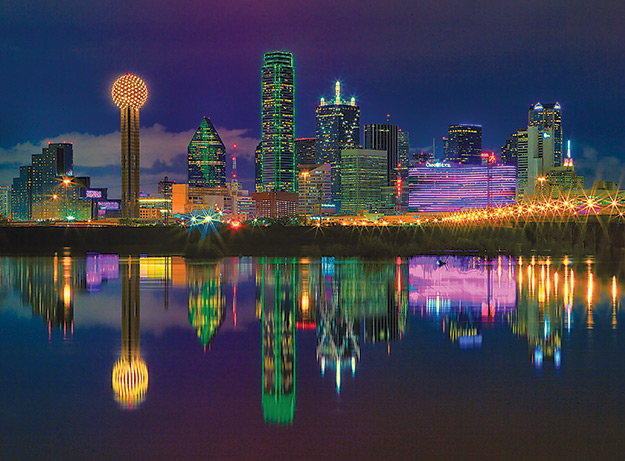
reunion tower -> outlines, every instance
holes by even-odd
[[[139,218],[139,203],[138,203],[140,176],[139,119],[139,109],[145,104],[148,94],[147,87],[144,81],[137,76],[128,73],[119,77],[112,86],[111,94],[113,101],[121,110],[121,198],[122,218]]]

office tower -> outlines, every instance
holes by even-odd
[[[516,133],[515,141],[517,173],[517,198],[519,199],[523,197],[528,184],[528,163],[529,159],[528,144],[528,129],[519,129]]]
[[[388,152],[384,150],[377,150],[356,148],[343,150],[341,154],[341,174],[342,178],[341,201],[341,214],[353,215],[362,210],[370,212],[378,212],[382,206],[382,187],[387,186],[388,176]]]
[[[188,183],[190,187],[200,187],[213,189],[216,193],[225,192],[226,186],[226,148],[213,124],[208,117],[204,117],[192,138],[188,146]]]
[[[263,192],[263,186],[262,182],[263,178],[262,174],[263,170],[262,157],[262,142],[257,145],[255,152],[255,190],[258,194],[258,192]]]
[[[91,215],[91,203],[86,198],[85,190],[90,187],[90,177],[73,177],[73,143],[49,143],[47,147],[43,148],[41,154],[33,154],[31,166],[20,167],[20,177],[13,180],[12,195],[13,218],[17,220],[80,219],[89,219]]]
[[[121,110],[121,191],[122,217],[127,218],[139,218],[139,213],[140,167],[139,110],[146,102],[148,94],[147,87],[143,80],[133,74],[126,74],[119,77],[112,86],[111,95],[114,102]]]
[[[11,199],[12,219],[18,221],[26,221],[32,219],[32,166],[21,166],[19,169],[19,177],[13,179],[11,195]]]
[[[298,166],[305,165],[311,165],[316,163],[316,138],[299,138],[294,140],[295,144],[296,161]]]
[[[329,163],[325,163],[321,165],[314,165],[309,167],[301,166],[299,175],[298,188],[299,201],[298,208],[298,214],[304,216],[309,216],[314,215],[319,216],[323,214],[324,209],[324,205],[329,205],[331,200],[331,167]]]
[[[364,126],[364,137],[365,139],[364,148],[370,150],[383,150],[387,152],[386,185],[394,185],[397,175],[398,155],[399,149],[398,126],[387,124],[369,124]]]
[[[360,110],[353,97],[348,101],[341,98],[340,82],[335,82],[335,97],[327,101],[323,97],[316,109],[316,164],[329,163],[331,166],[332,190],[332,199],[336,204],[340,199],[341,184],[340,163],[340,154],[343,149],[359,147],[360,141]]]
[[[521,128],[516,131],[510,134],[510,136],[501,147],[501,163],[507,165],[517,165],[518,154],[519,146],[519,137],[523,135],[524,132],[526,136],[527,129]],[[523,141],[520,142],[523,144]]]
[[[409,162],[410,135],[409,132],[399,129],[398,134],[398,155],[399,171],[403,179],[407,178],[407,174],[408,170]]]
[[[528,127],[537,127],[538,131],[544,133],[548,133],[550,140],[544,152],[539,151],[543,148],[538,144],[539,156],[549,156],[553,158],[552,162],[555,167],[561,166],[562,162],[562,155],[563,143],[561,119],[561,107],[559,102],[544,104],[538,103],[530,105],[528,113]]]
[[[262,149],[261,153],[262,161],[262,184],[264,192],[273,191],[296,192],[297,171],[294,147],[294,76],[293,57],[292,53],[283,51],[264,53],[262,71]]]
[[[0,186],[0,216],[7,218],[11,216],[11,193],[12,187],[9,185],[5,186]]]
[[[515,203],[517,180],[515,167],[503,165],[467,165],[437,162],[413,167],[409,169],[409,212],[455,212],[460,210],[493,207],[501,207]]]
[[[445,143],[445,158],[448,162],[478,165],[481,164],[482,142],[482,127],[479,125],[449,125],[448,130],[448,136]]]
[[[167,175],[162,179],[164,180],[159,181],[158,186],[157,193],[163,195],[163,196],[171,198],[172,194],[172,188],[174,183],[175,185],[175,180],[169,180]]]
[[[217,264],[207,267],[188,265],[188,315],[189,321],[205,350],[208,348],[224,322],[226,302],[223,290],[219,266]]]

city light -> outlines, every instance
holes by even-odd
[[[111,90],[111,95],[114,103],[121,109],[131,108],[137,110],[141,108],[147,100],[148,94],[147,86],[143,80],[137,76],[132,74],[126,74],[119,77],[114,83]]]

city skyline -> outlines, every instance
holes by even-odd
[[[334,80],[348,81],[361,111],[361,124],[383,123],[389,113],[391,122],[411,133],[411,152],[429,148],[436,137],[439,158],[447,125],[457,123],[472,123],[484,126],[484,149],[498,151],[511,132],[524,124],[527,107],[533,103],[559,101],[566,121],[563,125],[563,139],[572,138],[576,166],[591,184],[597,178],[621,181],[619,165],[625,154],[620,142],[624,113],[620,80],[624,50],[615,18],[625,6],[612,1],[591,7],[573,3],[566,9],[541,4],[540,20],[524,21],[526,14],[506,5],[479,14],[447,3],[425,6],[373,5],[361,9],[351,22],[340,20],[353,4],[336,5],[337,16],[319,8],[310,12],[312,18],[324,17],[324,21],[301,20],[300,5],[281,11],[270,5],[259,13],[272,24],[289,21],[294,24],[272,35],[256,24],[255,11],[241,11],[238,2],[216,8],[228,18],[237,13],[239,20],[215,25],[222,32],[228,26],[232,44],[216,37],[192,41],[188,35],[199,28],[203,12],[184,26],[190,29],[178,41],[162,46],[197,9],[182,7],[171,29],[162,38],[153,36],[170,12],[165,6],[154,12],[155,23],[135,8],[129,14],[136,22],[136,28],[115,15],[98,15],[92,9],[65,7],[32,9],[25,5],[5,9],[5,27],[1,36],[6,65],[13,68],[12,76],[3,77],[4,86],[16,89],[2,94],[4,105],[15,109],[2,114],[0,145],[1,183],[8,184],[18,168],[47,141],[75,141],[77,174],[92,176],[98,184],[109,187],[113,197],[120,181],[111,143],[117,128],[106,89],[120,72],[134,71],[154,89],[142,127],[142,187],[153,192],[159,178],[185,174],[178,169],[177,155],[184,155],[189,133],[202,115],[211,116],[229,152],[233,143],[238,144],[239,175],[249,189],[253,176],[253,149],[260,139],[258,70],[264,51],[287,50],[294,53],[298,71],[296,98],[296,138],[314,136],[314,106]],[[43,36],[36,30],[40,24],[54,24],[70,16],[80,26],[57,37]],[[212,65],[194,73],[188,65],[198,52],[213,52]],[[66,61],[72,70],[54,74],[33,71],[43,64]],[[349,37],[371,24],[377,24],[362,43],[353,44]],[[380,27],[378,15],[396,24],[391,32]],[[475,18],[474,29],[461,29],[465,14]],[[175,72],[161,70],[162,62],[170,59]],[[90,25],[104,30],[102,34],[91,35]],[[137,43],[138,47],[130,54],[125,46]],[[302,27],[296,37],[291,33],[295,26]],[[247,33],[236,33],[251,25],[255,25]],[[538,42],[550,44],[536,51]]]

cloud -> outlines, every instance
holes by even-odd
[[[19,165],[31,165],[31,155],[37,153],[49,142],[74,142],[74,169],[77,174],[93,176],[94,185],[119,187],[120,153],[120,131],[110,133],[98,135],[87,133],[69,132],[34,142],[27,141],[6,149],[0,148],[0,184],[10,184],[13,177],[19,176]],[[140,132],[141,146],[141,164],[142,176],[147,175],[148,182],[167,174],[179,181],[186,179],[186,154],[188,144],[194,133],[196,128],[180,132],[170,132],[162,125],[156,124],[150,127],[142,127]],[[237,144],[237,157],[249,160],[253,159],[256,146],[260,140],[250,136],[248,129],[230,129],[222,127],[215,127],[227,148],[227,153],[231,153],[233,144]]]

